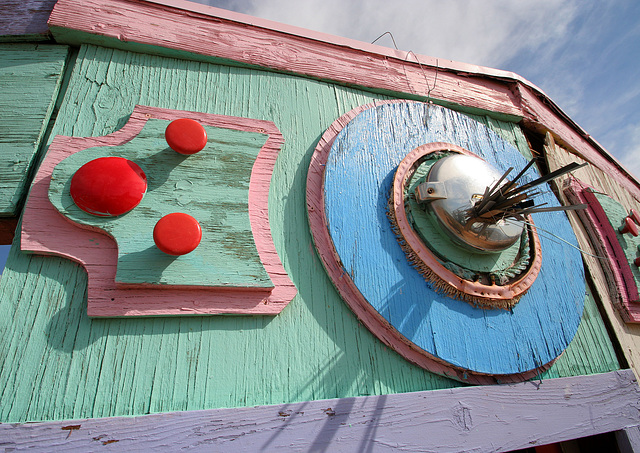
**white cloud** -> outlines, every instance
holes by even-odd
[[[390,2],[386,0],[351,1],[339,0],[254,0],[243,9],[248,14],[331,34],[370,42],[386,31],[391,31],[400,49],[440,58],[493,67],[498,67],[521,51],[555,46],[561,41],[578,9],[577,0],[531,0],[514,2],[510,0],[461,1],[409,0]],[[377,43],[389,47],[393,45],[390,39],[386,38]]]
[[[630,75],[637,72],[637,66],[621,66],[619,50],[638,48],[640,25],[631,20],[624,27],[619,24],[639,10],[635,0],[612,0],[608,2],[581,2],[577,0],[398,0],[394,2],[382,0],[196,0],[206,3],[287,24],[366,42],[370,42],[386,31],[392,32],[399,49],[433,57],[514,71],[537,85],[623,163],[633,174],[640,175],[640,132],[638,124],[637,102],[638,78]],[[379,40],[377,44],[393,48],[392,40],[388,36]]]

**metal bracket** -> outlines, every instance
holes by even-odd
[[[423,182],[416,187],[415,192],[416,199],[421,203],[441,199],[447,199],[447,192],[444,183],[440,182]]]

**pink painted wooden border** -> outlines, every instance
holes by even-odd
[[[173,315],[238,314],[276,315],[293,299],[297,291],[287,274],[278,256],[271,234],[268,215],[268,195],[272,172],[284,139],[273,122],[218,115],[136,106],[128,122],[122,129],[103,137],[72,137],[56,136],[34,180],[23,216],[22,229],[22,250],[65,257],[81,264],[88,272],[88,315],[95,317]],[[257,290],[253,288],[193,288],[185,289],[166,286],[159,288],[124,288],[116,285],[117,244],[109,235],[84,228],[66,219],[53,207],[48,198],[48,190],[52,172],[56,165],[70,155],[93,146],[118,146],[131,140],[139,134],[149,118],[167,119],[190,118],[210,126],[268,134],[269,138],[259,153],[252,169],[248,198],[250,222],[257,250],[263,265],[274,285],[273,290]]]
[[[521,297],[531,286],[540,272],[542,257],[540,241],[532,219],[527,217],[531,226],[533,259],[528,269],[519,279],[508,285],[488,285],[463,279],[445,267],[440,262],[426,246],[412,227],[407,217],[405,207],[404,192],[409,174],[418,160],[427,155],[439,151],[448,150],[479,158],[479,156],[459,146],[448,143],[437,142],[422,145],[408,153],[398,166],[394,177],[393,190],[393,210],[401,235],[409,246],[428,267],[452,287],[464,293],[484,299],[499,300],[510,300]]]
[[[613,298],[614,305],[625,322],[630,323],[640,323],[640,298],[637,285],[627,258],[620,244],[613,226],[595,195],[589,191],[590,187],[572,177],[564,191],[565,195],[574,204],[588,203],[588,208],[577,212],[585,228],[588,232],[597,253],[608,258],[607,260],[599,260],[606,269],[605,274],[610,292]]]
[[[57,42],[73,44],[90,43],[105,45],[104,37],[117,40],[107,44],[127,48],[134,43],[155,46],[161,54],[162,48],[191,53],[189,58],[210,60],[216,58],[363,87],[422,97],[428,96],[455,104],[521,118],[526,126],[543,134],[548,130],[553,133],[558,143],[572,148],[581,157],[602,169],[626,187],[636,198],[640,199],[640,185],[631,174],[538,88],[524,79],[511,73],[408,53],[313,32],[218,9],[176,0],[59,0],[48,21]],[[67,33],[68,29],[89,34],[82,37]]]
[[[337,135],[351,120],[361,112],[384,104],[406,102],[402,100],[378,102],[358,107],[337,119],[322,136],[312,156],[307,178],[307,189],[306,193],[309,221],[317,252],[336,289],[362,323],[383,342],[411,362],[432,372],[465,382],[482,385],[517,382],[532,378],[549,368],[553,361],[538,368],[520,374],[500,375],[490,375],[473,372],[453,365],[438,358],[418,347],[401,334],[368,303],[342,265],[326,225],[324,197],[324,174],[331,147]]]

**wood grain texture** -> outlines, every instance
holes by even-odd
[[[65,157],[53,170],[49,187],[49,199],[59,213],[78,226],[106,233],[116,241],[118,250],[116,284],[139,286],[164,286],[235,288],[263,290],[272,289],[273,285],[260,260],[250,225],[248,204],[249,182],[256,158],[269,136],[261,133],[203,126],[209,138],[206,147],[196,154],[186,157],[169,148],[163,134],[172,121],[149,118],[135,137],[125,144],[92,147],[70,154],[68,145],[58,146],[55,139],[49,149],[49,157],[57,153]],[[70,190],[74,176],[81,167],[95,159],[114,156],[125,158],[141,166],[148,183],[142,201],[130,211],[120,216],[99,217],[81,210],[75,203]],[[187,213],[199,222],[202,233],[202,239],[196,249],[182,256],[170,256],[160,250],[154,242],[154,228],[160,219],[172,213]],[[262,187],[255,190],[268,192],[268,179]]]
[[[386,215],[388,198],[396,169],[403,159],[424,144],[438,140],[464,147],[502,171],[511,166],[522,168],[527,162],[516,149],[482,126],[465,116],[441,107],[412,102],[402,103],[375,103],[360,107],[338,119],[324,135],[316,150],[308,175],[307,194],[311,226],[318,250],[334,284],[357,315],[375,334],[412,361],[441,374],[444,361],[446,375],[465,381],[476,382],[521,380],[536,374],[536,370],[547,367],[568,345],[580,322],[585,284],[580,256],[576,249],[566,245],[560,252],[550,238],[541,235],[542,268],[535,282],[512,310],[482,310],[456,298],[448,297],[413,268],[399,245]],[[537,215],[534,222],[546,231],[552,231],[571,244],[576,242],[565,216]],[[538,201],[558,205],[553,195],[541,195]]]
[[[434,58],[421,57],[422,63],[415,62],[415,55],[400,51],[395,55],[378,52],[370,47],[336,39],[327,42],[327,37],[308,34],[299,29],[286,29],[282,31],[268,23],[256,26],[237,17],[229,19],[218,17],[220,10],[200,6],[194,10],[182,2],[114,0],[61,0],[56,5],[49,21],[52,31],[58,42],[75,44],[88,43],[175,56],[185,51],[191,55],[186,58],[215,58],[333,81],[351,86],[364,87],[389,93],[408,95],[421,99],[433,98],[446,105],[455,104],[464,108],[479,109],[512,118],[523,118],[526,126],[543,132],[549,130],[587,159],[621,182],[627,189],[640,199],[640,185],[615,159],[573,121],[539,89],[521,78],[475,66],[444,62],[442,68]]]
[[[296,291],[280,262],[271,238],[268,214],[268,190],[274,165],[283,140],[281,134],[272,122],[136,106],[126,125],[108,136],[83,138],[57,136],[49,148],[49,153],[38,171],[23,217],[22,240],[23,250],[62,256],[80,263],[86,268],[89,276],[88,301],[88,316],[130,316],[220,314],[224,313],[273,315],[279,313],[295,295]],[[235,288],[198,288],[203,282],[188,291],[183,290],[188,283],[177,284],[184,288],[172,288],[169,282],[162,289],[136,288],[124,288],[116,282],[135,283],[118,275],[118,260],[126,259],[127,247],[120,251],[112,236],[120,236],[108,228],[90,224],[91,219],[80,216],[83,226],[75,222],[75,226],[61,216],[49,202],[48,193],[54,168],[85,150],[96,151],[96,146],[110,147],[114,152],[139,138],[150,119],[171,120],[180,118],[195,119],[204,125],[239,131],[267,134],[268,138],[260,150],[251,172],[248,196],[248,219],[254,232],[255,248],[274,286],[260,290],[249,285],[234,284]],[[173,209],[169,200],[159,209]],[[224,238],[217,238],[210,246],[218,245]],[[218,212],[216,221],[222,220],[222,214]],[[148,150],[149,144],[139,145]],[[209,209],[215,213],[215,205]],[[65,203],[59,202],[60,210]],[[212,194],[207,199],[216,199]]]
[[[468,302],[484,298],[487,303],[487,308],[491,308],[492,302],[497,302],[492,308],[504,308],[508,305],[500,305],[501,300],[518,300],[529,288],[539,273],[541,265],[541,254],[539,238],[534,228],[529,230],[533,245],[530,252],[531,263],[518,279],[507,284],[483,284],[482,282],[462,279],[439,261],[437,255],[458,265],[462,260],[457,261],[448,257],[469,256],[463,266],[472,270],[481,270],[477,267],[472,267],[472,260],[479,256],[478,261],[484,258],[489,262],[489,266],[485,267],[486,271],[503,269],[514,263],[519,248],[520,240],[508,250],[515,249],[504,258],[495,254],[470,253],[466,250],[446,243],[439,245],[442,249],[434,248],[434,254],[430,249],[435,243],[442,244],[436,239],[431,243],[423,241],[424,233],[431,233],[430,229],[418,232],[411,226],[418,214],[411,212],[413,220],[409,220],[405,204],[410,202],[405,195],[405,191],[412,193],[407,184],[417,162],[430,154],[447,150],[469,156],[478,157],[461,147],[447,143],[432,142],[417,147],[406,155],[395,172],[393,184],[393,209],[395,221],[402,238],[415,254],[445,283],[460,292],[472,296]],[[439,235],[439,228],[434,228],[431,237]],[[526,221],[534,223],[530,217]],[[425,211],[417,207],[417,211]]]
[[[601,258],[600,265],[606,270],[604,274],[608,284],[610,297],[623,319],[627,322],[640,322],[640,308],[637,283],[630,264],[635,256],[637,250],[636,244],[632,244],[624,251],[620,241],[633,242],[625,238],[618,238],[618,234],[610,222],[608,213],[601,204],[603,197],[608,199],[611,203],[618,204],[613,208],[622,207],[617,202],[603,195],[598,195],[594,193],[592,188],[574,178],[565,181],[564,194],[571,203],[577,204],[584,203],[588,204],[588,208],[577,212],[583,226],[588,233],[593,247]],[[625,217],[627,213],[623,208],[617,215],[618,220]],[[616,217],[611,217],[613,222]],[[611,209],[607,210],[611,213]]]
[[[610,277],[606,268],[601,263],[600,250],[594,246],[589,233],[575,213],[569,212],[568,216],[571,221],[581,249],[585,251],[583,258],[594,285],[596,297],[601,301],[601,305],[611,325],[625,358],[638,377],[640,375],[640,324],[627,324],[616,308],[615,292],[610,291]],[[602,170],[591,164],[576,171],[573,176],[579,181],[616,200],[627,210],[640,208],[640,204],[619,180],[612,178]],[[584,163],[583,159],[560,146],[555,145],[552,152],[546,152],[545,157],[551,172],[571,162]],[[560,189],[565,183],[565,177],[558,181]]]
[[[436,68],[406,62],[411,56],[391,58],[369,52],[365,53],[347,46],[329,45],[317,40],[230,20],[221,19],[207,13],[207,8],[185,15],[183,9],[152,2],[132,2],[127,0],[87,1],[64,0],[57,3],[48,22],[57,42],[81,42],[116,47],[121,42],[163,47],[196,55],[240,62],[246,65],[257,66],[331,80],[353,86],[362,86],[409,93],[425,97],[436,74]],[[492,110],[512,117],[520,115],[510,88],[495,81],[472,78],[461,79],[449,71],[441,70],[438,74],[438,84],[431,92],[432,97],[479,109]]]
[[[86,46],[81,49],[52,135],[100,137],[123,128],[136,104],[172,109],[267,120],[275,123],[285,140],[275,165],[269,195],[269,217],[275,249],[299,293],[277,317],[249,316],[130,318],[97,319],[86,316],[87,275],[79,264],[57,257],[22,253],[17,236],[0,283],[0,422],[16,422],[140,415],[150,413],[279,404],[322,399],[409,392],[457,387],[462,384],[414,366],[373,336],[339,297],[314,250],[306,214],[305,184],[311,156],[321,135],[337,118],[356,107],[383,98],[370,93],[310,79],[264,71],[195,62]],[[587,297],[582,323],[572,343],[542,379],[612,371],[620,367],[595,304]],[[478,117],[523,149],[527,144],[518,126]]]
[[[0,30],[0,42],[5,41],[28,41],[45,40],[50,39],[49,29],[47,23],[50,14],[57,0],[0,0]]]
[[[81,452],[108,447],[124,451],[174,451],[184,449],[215,451],[326,451],[378,451],[499,452],[525,448],[623,429],[637,424],[640,420],[639,390],[632,371],[625,370],[606,374],[491,387],[481,387],[339,399],[239,409],[224,409],[151,415],[133,418],[84,419],[45,423],[0,425],[4,448],[15,452],[63,450],[70,452]]]
[[[28,189],[30,172],[48,124],[60,86],[68,50],[67,46],[20,44],[0,44],[0,216],[17,216]]]

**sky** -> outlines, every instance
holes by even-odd
[[[384,32],[391,32],[399,49],[433,57],[480,65],[514,72],[536,85],[590,135],[621,162],[636,178],[640,178],[640,32],[640,0],[411,0],[228,0],[199,0],[200,3],[304,28],[371,43]],[[388,47],[395,46],[390,38],[386,36],[375,43]]]

